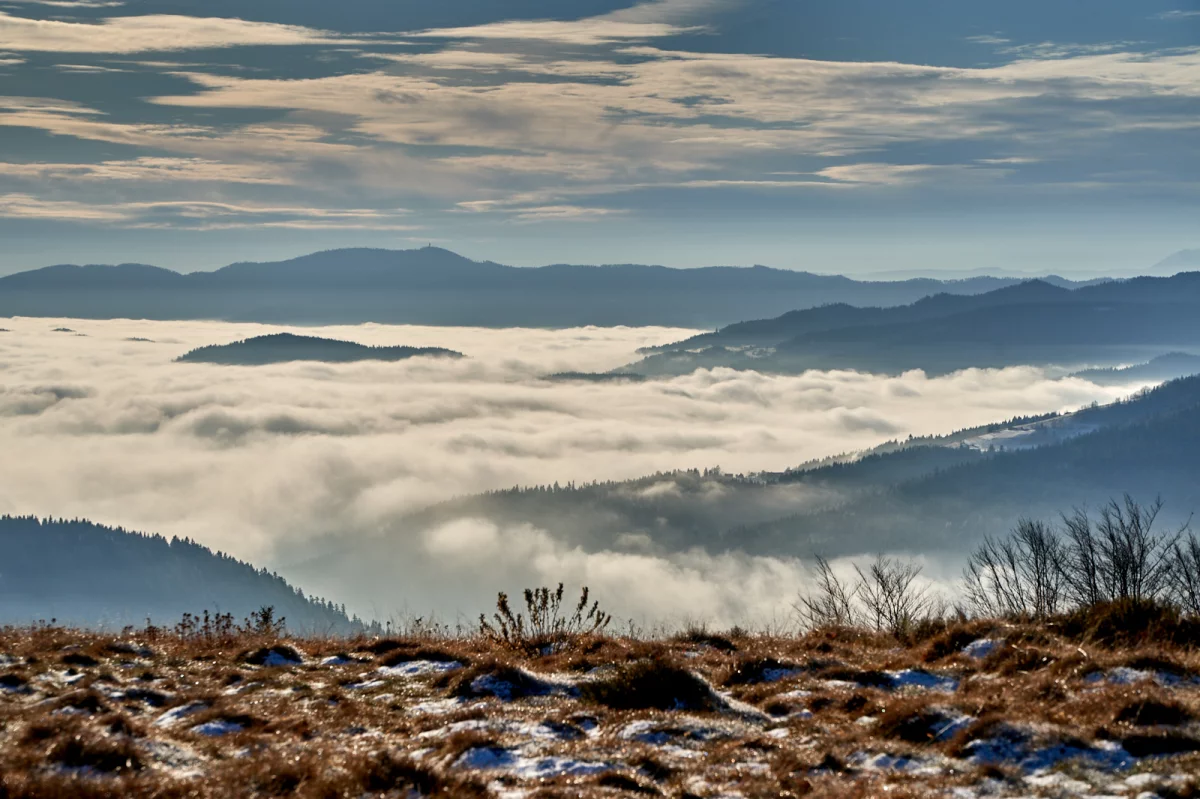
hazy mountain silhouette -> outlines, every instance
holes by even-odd
[[[1200,269],[1200,249],[1185,249],[1174,253],[1161,261],[1152,268],[1153,273],[1172,273],[1180,271]]]
[[[188,540],[136,533],[79,520],[41,520],[31,517],[1,516],[0,525],[0,623],[16,624],[55,618],[61,623],[120,628],[127,624],[143,625],[148,617],[159,623],[176,623],[184,613],[216,612],[232,614],[238,622],[263,606],[273,606],[293,631],[352,633],[362,631],[362,624],[329,602],[306,596],[278,576]]]
[[[851,368],[892,373],[919,368],[935,374],[971,367],[999,367],[1017,364],[1107,364],[1143,361],[1169,349],[1200,348],[1200,271],[1167,278],[1138,278],[1067,289],[1034,280],[975,296],[936,295],[906,306],[890,308],[853,308],[841,305],[798,311],[773,319],[731,325],[716,332],[647,351],[649,357],[628,367],[629,371],[648,375],[687,373],[697,368],[725,366],[786,373],[815,368]]]
[[[398,361],[420,356],[458,358],[464,357],[460,352],[437,347],[379,346],[367,346],[353,342],[283,333],[260,336],[223,345],[211,345],[195,349],[176,359],[183,362],[235,365],[260,365],[298,361],[317,361],[329,363],[340,363],[360,361]]]
[[[640,265],[513,267],[471,260],[444,249],[429,247],[415,250],[346,249],[317,253],[279,262],[233,264],[213,272],[178,273],[147,266],[54,266],[0,278],[0,315],[174,319],[212,318],[281,323],[351,323],[366,322],[501,326],[672,325],[712,328],[738,321],[834,303],[868,306],[899,306],[937,293],[976,294],[1019,283],[1016,279],[985,277],[946,281],[923,278],[898,281],[857,281],[845,277],[763,267],[678,269]],[[1060,286],[1076,285],[1055,277]]]
[[[1116,368],[1082,370],[1073,375],[1101,385],[1117,385],[1142,381],[1160,381],[1200,374],[1200,355],[1177,352],[1172,352],[1155,358],[1146,363]]]

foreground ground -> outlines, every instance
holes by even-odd
[[[108,637],[53,628],[0,631],[0,797],[232,796],[763,797],[803,796],[1200,796],[1200,751],[1200,656],[1177,648],[1106,649],[1058,636],[1053,629],[971,622],[903,648],[891,640],[842,630],[785,638],[693,634],[664,642],[588,636],[558,647],[524,650],[486,640],[366,639],[351,642],[174,636],[153,630]]]

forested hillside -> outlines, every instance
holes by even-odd
[[[420,356],[462,358],[462,354],[452,350],[435,347],[383,346],[367,346],[353,342],[283,333],[256,337],[223,345],[211,345],[194,349],[177,359],[184,362],[232,365],[261,365],[297,361],[314,361],[332,363],[364,361],[398,361]]]
[[[316,634],[361,632],[363,624],[329,601],[307,596],[280,577],[189,540],[137,533],[78,520],[2,516],[0,526],[0,624],[26,623],[39,620],[118,629],[128,624],[143,624],[149,617],[156,622],[174,624],[185,613],[230,613],[238,623],[264,606],[272,606],[291,630]]]
[[[970,368],[1034,364],[1074,367],[1144,362],[1168,352],[1200,350],[1200,273],[1182,273],[1169,278],[1139,278],[1067,289],[1036,280],[974,296],[936,295],[899,308],[869,308],[835,305],[792,312],[777,318],[742,323],[644,352],[648,357],[627,367],[628,371],[647,375],[688,373],[698,368],[730,367],[791,374],[810,369],[855,369],[892,374],[916,368],[938,374]],[[1177,360],[1158,363],[1173,377],[1191,373]]]

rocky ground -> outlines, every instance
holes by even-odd
[[[905,647],[888,638],[841,629],[788,638],[694,633],[656,642],[590,635],[540,647],[477,639],[280,640],[239,636],[175,635],[153,630],[106,636],[47,627],[0,631],[0,797],[471,796],[522,797],[1054,796],[1189,797],[1200,791],[1200,656],[1179,648],[1108,649],[1058,636],[1052,628],[975,622],[953,626]]]

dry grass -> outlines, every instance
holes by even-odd
[[[483,639],[277,640],[251,636],[206,640],[157,632],[110,636],[48,627],[0,631],[0,797],[335,797],[386,796],[481,797],[516,788],[532,796],[850,797],[946,795],[952,788],[989,790],[994,795],[1038,795],[1028,769],[1015,760],[992,764],[967,760],[985,742],[1007,736],[1035,753],[1054,745],[1088,751],[1117,746],[1139,760],[1138,770],[1162,775],[1127,792],[1184,797],[1198,788],[1172,776],[1200,771],[1200,655],[1188,647],[1136,638],[1134,646],[1111,648],[1069,624],[1032,625],[973,622],[914,631],[908,647],[878,634],[832,628],[791,639],[695,631],[669,640],[646,641],[592,634],[565,639],[551,649],[527,652]],[[1111,795],[1125,774],[1095,763],[1059,768]],[[1001,641],[985,659],[967,657],[962,648],[981,638]],[[896,674],[910,675],[915,687],[896,687]],[[948,683],[921,688],[929,674]]]

